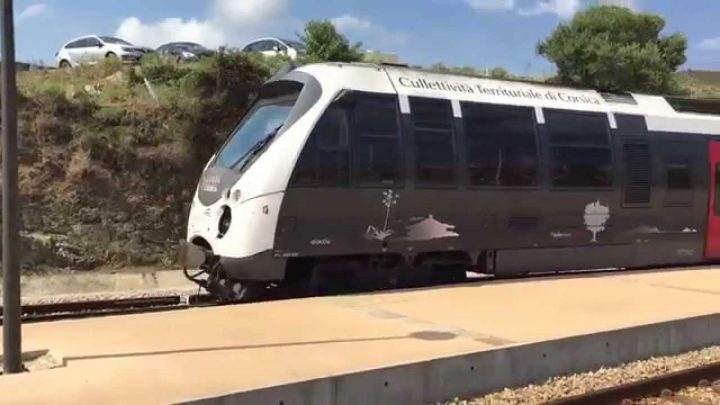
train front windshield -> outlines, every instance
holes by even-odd
[[[299,90],[294,88],[289,93],[287,88],[280,90],[276,89],[264,89],[264,92],[242,121],[235,129],[217,156],[214,165],[229,169],[236,169],[241,167],[257,152],[264,146],[264,142],[268,141],[284,124],[297,100]]]

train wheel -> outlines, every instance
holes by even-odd
[[[344,260],[340,259],[316,263],[312,270],[307,286],[308,292],[312,296],[343,294],[357,290],[359,281],[357,276],[358,264],[351,260]]]
[[[441,284],[453,284],[460,283],[466,280],[466,269],[462,267],[457,266],[453,266],[449,268],[444,268],[434,269],[432,277],[434,283]]]
[[[206,289],[208,292],[222,302],[247,302],[256,300],[262,298],[268,286],[266,282],[239,281],[225,278],[219,278],[209,277]]]
[[[232,295],[231,300],[237,302],[243,302],[252,301],[261,298],[263,293],[267,287],[265,283],[255,282],[236,282],[231,283]]]

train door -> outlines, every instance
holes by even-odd
[[[705,256],[708,259],[720,259],[720,142],[710,142],[709,147],[710,176],[708,222]]]

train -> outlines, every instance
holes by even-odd
[[[222,299],[244,301],[276,286],[291,286],[315,292],[361,284],[381,288],[436,280],[453,283],[474,273],[498,278],[582,270],[625,269],[704,264],[720,259],[720,104],[716,101],[599,90],[431,72],[400,65],[363,63],[320,63],[285,69],[264,83],[246,114],[206,164],[191,202],[186,239],[180,240],[180,259],[189,277]]]

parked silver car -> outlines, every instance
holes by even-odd
[[[56,54],[56,58],[57,66],[62,68],[67,67],[72,67],[85,64],[94,64],[104,59],[113,57],[119,58],[124,62],[137,62],[147,53],[149,48],[136,46],[120,38],[109,36],[90,35],[74,39],[65,44]]]
[[[283,55],[287,56],[291,59],[295,60],[299,54],[304,53],[306,48],[304,44],[298,41],[291,40],[274,37],[263,37],[255,40],[247,44],[242,50],[244,52],[249,52],[260,53],[266,56],[274,56]]]
[[[195,61],[203,57],[215,55],[214,51],[210,50],[199,44],[191,42],[171,42],[160,46],[156,50],[157,54],[163,57],[173,58],[179,61]]]

